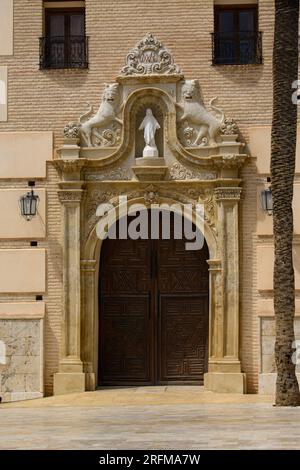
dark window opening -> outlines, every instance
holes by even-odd
[[[257,5],[250,5],[231,6],[215,6],[215,30],[212,34],[213,44],[213,65],[259,64],[262,63],[262,53],[261,32],[258,31],[258,12]]]
[[[83,8],[61,10],[63,9],[45,9],[45,36],[40,39],[40,68],[88,68],[87,39],[85,35],[85,12]]]

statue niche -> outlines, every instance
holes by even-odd
[[[164,157],[164,115],[158,104],[150,100],[146,102],[143,99],[143,105],[138,108],[135,115],[135,158],[148,157]],[[147,143],[147,139],[144,135],[148,133],[147,129],[151,130],[151,133],[154,132],[154,141],[153,150],[151,147],[151,142]],[[154,150],[155,146],[157,149],[156,153]],[[151,109],[151,117],[149,111]]]

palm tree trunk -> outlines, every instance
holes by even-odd
[[[277,371],[276,394],[276,406],[300,406],[300,398],[299,389],[292,357],[294,350],[292,346],[294,339],[295,291],[294,273],[292,252],[293,236],[293,216],[292,205],[295,168],[296,137],[297,129],[297,107],[292,101],[292,82],[298,79],[298,34],[299,0],[275,0],[275,25],[273,59],[273,111],[271,157],[271,174],[273,201],[273,224],[275,251],[274,274],[274,305],[276,328],[275,357]]]

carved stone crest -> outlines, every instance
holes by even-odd
[[[177,74],[181,73],[179,67],[174,62],[174,60],[170,52],[165,48],[161,42],[156,39],[151,33],[147,33],[145,37],[130,51],[126,58],[126,65],[122,68],[121,73],[124,75],[137,75],[160,74]]]

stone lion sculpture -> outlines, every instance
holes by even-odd
[[[105,88],[103,94],[100,106],[98,110],[94,116],[84,121],[93,111],[93,107],[90,106],[89,110],[79,118],[79,131],[84,141],[88,147],[92,146],[92,132],[101,140],[102,139],[101,134],[97,132],[97,128],[110,125],[114,121],[122,125],[124,123],[117,116],[121,111],[124,105],[118,106],[120,98],[119,93],[119,84],[115,83],[113,84],[105,84]]]
[[[194,145],[203,145],[206,140],[209,145],[215,145],[217,136],[224,121],[224,112],[212,104],[218,98],[216,97],[210,100],[209,104],[210,108],[220,114],[220,119],[218,119],[205,108],[201,95],[200,88],[198,80],[187,80],[183,83],[182,92],[183,105],[176,103],[176,105],[183,113],[178,120],[183,121],[187,121],[191,124],[193,124],[200,127]]]

